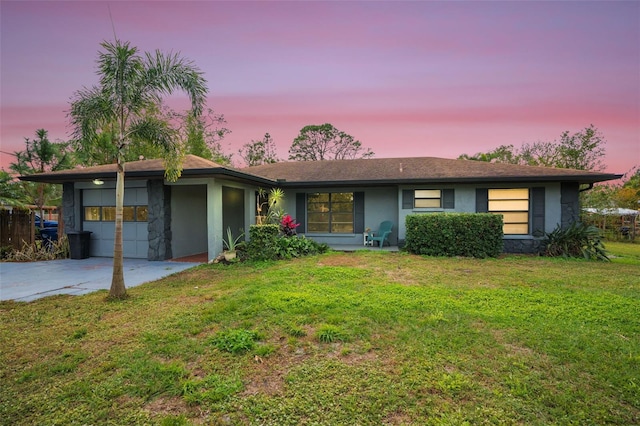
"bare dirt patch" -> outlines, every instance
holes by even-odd
[[[147,403],[144,408],[151,413],[155,415],[178,415],[185,412],[189,411],[189,408],[183,399],[179,397],[175,396],[176,397],[160,397]]]

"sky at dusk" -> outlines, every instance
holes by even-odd
[[[101,42],[117,37],[144,51],[178,52],[196,63],[209,83],[208,107],[225,116],[230,133],[222,142],[225,153],[236,153],[242,145],[271,133],[281,158],[288,158],[288,148],[304,125],[330,123],[373,149],[376,157],[434,156],[448,158],[485,151],[504,145],[557,140],[563,131],[577,132],[593,123],[607,139],[605,163],[609,172],[624,173],[640,163],[640,2],[427,2],[318,2],[110,1],[0,1],[0,165],[6,167],[13,158],[4,153],[24,149],[24,137],[34,138],[36,128],[48,129],[51,140],[69,140],[71,130],[65,113],[76,90],[97,84],[96,61]],[[186,104],[177,94],[173,105]]]

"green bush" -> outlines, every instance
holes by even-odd
[[[406,242],[405,249],[412,253],[433,256],[458,256],[484,258],[489,257],[495,257],[503,252],[503,222],[501,216],[483,213],[439,213],[437,214],[418,214],[406,216]]]
[[[600,233],[599,229],[594,226],[575,222],[568,227],[563,229],[559,226],[553,231],[547,234],[544,242],[545,246],[545,255],[552,257],[583,257],[587,259],[609,261]]]
[[[278,238],[279,226],[275,224],[268,224],[264,225],[250,225],[250,240],[247,249],[248,258],[252,260],[274,260],[277,258],[276,251],[276,242]]]
[[[318,243],[303,236],[293,235],[295,236],[281,236],[276,241],[276,254],[278,259],[288,259],[305,256],[323,253],[327,251],[329,247],[325,244]]]
[[[328,244],[318,243],[303,236],[284,236],[279,234],[279,225],[267,224],[269,225],[252,225],[250,228],[250,240],[247,250],[247,255],[250,260],[270,260],[289,259],[304,256],[323,253],[329,250]]]

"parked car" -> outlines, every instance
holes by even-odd
[[[37,213],[35,216],[35,223],[36,227],[41,228],[57,228],[58,226],[58,221],[48,220],[45,219],[42,224],[41,222],[41,218]]]
[[[41,218],[37,213],[35,216],[35,221],[36,231],[39,232],[40,236],[45,242],[46,244],[50,244],[53,241],[58,241],[58,222],[51,220],[46,220],[46,219],[41,222]]]

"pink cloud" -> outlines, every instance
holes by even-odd
[[[283,156],[301,127],[308,124],[330,122],[372,147],[378,156],[433,155],[449,157],[490,149],[498,145],[557,138],[563,130],[577,131],[592,123],[602,130],[609,141],[607,162],[619,173],[640,162],[640,31],[639,2],[176,2],[4,2],[0,3],[1,68],[1,151],[19,149],[24,137],[31,137],[36,128],[46,127],[53,138],[68,139],[66,111],[69,97],[82,86],[96,84],[95,61],[100,42],[118,36],[143,50],[181,51],[204,71],[210,87],[210,106],[227,117],[232,133],[224,144],[233,153],[243,144],[271,132]]]

